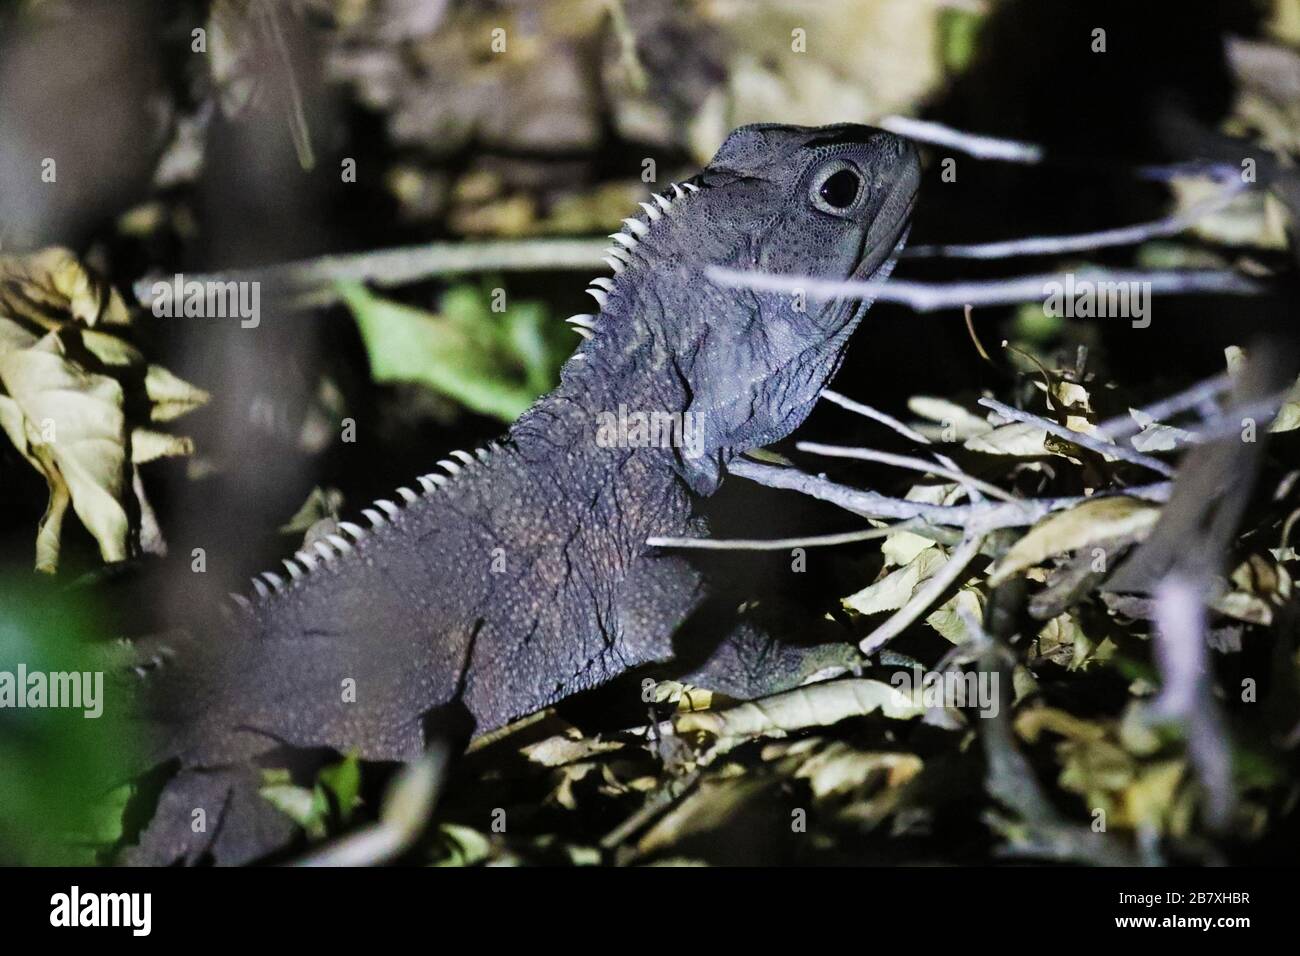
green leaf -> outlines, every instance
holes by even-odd
[[[381,383],[412,382],[422,384],[476,411],[511,423],[554,383],[560,357],[555,332],[550,335],[545,309],[534,303],[518,303],[499,313],[488,309],[489,293],[468,285],[453,287],[443,297],[440,313],[433,313],[377,297],[360,284],[341,284],[340,293],[353,313],[368,355],[374,380]]]
[[[317,791],[328,798],[338,811],[341,822],[347,823],[351,817],[353,810],[360,805],[361,773],[360,762],[355,754],[350,754],[340,762],[320,770],[317,779]]]

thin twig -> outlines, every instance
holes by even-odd
[[[307,298],[314,304],[326,304],[338,300],[337,282],[365,282],[380,286],[396,286],[438,276],[477,272],[600,269],[609,243],[604,239],[548,239],[469,242],[440,242],[360,253],[333,255],[253,269],[183,276],[187,282],[258,282],[281,294]],[[140,305],[151,306],[155,281],[170,282],[171,276],[142,279],[133,286]]]
[[[921,459],[863,448],[829,445],[812,442],[798,442],[795,447],[801,451],[824,456],[870,461],[928,474],[932,474],[947,478],[957,483],[974,487],[990,497],[1005,501],[1020,501],[1018,497],[996,486],[969,475],[963,471]]]
[[[914,429],[895,418],[870,406],[858,402],[830,389],[823,389],[821,397],[837,405],[862,416],[876,421],[888,427],[917,444],[927,445],[931,444],[930,439]]]
[[[872,519],[895,520],[919,519],[936,526],[965,528],[968,533],[984,533],[1002,528],[1030,526],[1052,512],[1073,507],[1098,496],[1033,499],[1014,502],[984,502],[966,505],[937,505],[888,497],[838,484],[819,476],[812,476],[795,469],[767,465],[736,458],[728,466],[729,472],[772,488],[792,490],[835,505],[851,513]],[[1124,488],[1125,495],[1157,502],[1168,501],[1171,482]]]
[[[919,142],[946,147],[973,157],[1034,165],[1043,162],[1044,149],[1036,144],[960,131],[938,123],[894,115],[883,118],[879,124],[883,129]]]
[[[720,285],[766,291],[800,292],[817,299],[851,298],[902,304],[920,313],[966,306],[995,306],[1041,301],[1049,297],[1048,284],[1065,285],[1069,279],[1077,287],[1083,283],[1150,286],[1150,292],[1158,294],[1206,293],[1240,295],[1259,295],[1266,291],[1265,286],[1230,270],[1121,270],[1087,269],[1072,273],[1048,273],[998,280],[934,283],[896,279],[867,281],[818,279],[806,276],[768,274],[714,265],[706,268],[706,276]]]
[[[963,131],[939,123],[891,114],[878,122],[881,128],[919,142],[942,147],[976,158],[1032,165],[1051,163],[1055,165],[1096,169],[1100,167],[1116,168],[1116,164],[1099,163],[1095,158],[1050,157],[1043,147],[1037,144]],[[1207,176],[1225,182],[1239,175],[1241,169],[1226,162],[1207,160],[1193,160],[1161,165],[1125,166],[1119,168],[1141,179],[1164,183],[1180,177]]]
[[[978,554],[985,538],[981,533],[969,536],[953,549],[944,565],[917,589],[907,603],[861,641],[859,647],[862,653],[869,656],[874,653],[912,624],[942,596],[949,588],[955,584],[964,570]]]
[[[815,547],[840,545],[885,537],[901,531],[914,531],[922,534],[935,531],[922,521],[905,521],[882,528],[874,528],[832,534],[779,539],[727,539],[680,537],[650,537],[646,542],[648,546],[708,550],[748,550],[759,551],[786,550],[798,547]]]
[[[970,304],[966,304],[963,308],[964,319],[968,333],[980,357],[996,368],[996,364],[992,359],[980,340],[974,326],[973,317],[973,309]]]
[[[1282,405],[1286,403],[1293,389],[1289,387],[1270,397],[1235,408],[1221,415],[1206,421],[1200,426],[1187,429],[1188,437],[1184,439],[1184,444],[1201,444],[1221,439],[1241,431],[1247,421],[1266,427],[1270,425]]]
[[[821,396],[846,409],[885,425],[907,438],[919,444],[928,446],[933,444],[930,439],[893,417],[872,407],[850,399],[829,389],[824,389]],[[962,471],[950,457],[935,450],[932,455],[938,463],[953,472]],[[961,482],[972,502],[983,498],[980,492],[971,482]]]
[[[1216,398],[1232,386],[1232,378],[1227,372],[1200,382],[1183,391],[1151,404],[1139,410],[1140,415],[1147,417],[1156,422],[1162,422],[1186,411],[1197,408]],[[1143,427],[1130,412],[1107,421],[1098,426],[1098,436],[1118,441],[1141,431]]]
[[[1031,424],[1072,443],[1102,455],[1120,459],[1168,477],[1173,477],[1176,471],[1164,462],[1126,447],[1109,443],[1068,428],[1048,419],[1017,409],[991,398],[981,398],[978,403],[991,409],[1006,419]]]
[[[1140,244],[1151,239],[1180,233],[1234,201],[1246,189],[1246,182],[1236,180],[1223,188],[1220,192],[1183,212],[1145,223],[1074,235],[1028,237],[1022,239],[976,244],[939,244],[909,247],[900,254],[904,258],[921,258],[934,257],[980,259],[984,260],[1025,256],[1054,255],[1119,246]]]
[[[1163,680],[1160,692],[1150,705],[1154,716],[1175,720],[1187,728],[1189,756],[1205,791],[1205,812],[1212,826],[1220,831],[1228,826],[1235,804],[1232,776],[1231,748],[1214,693],[1207,657],[1207,615],[1204,596],[1212,585],[1208,577],[1174,572],[1162,579],[1155,592],[1155,658]]]

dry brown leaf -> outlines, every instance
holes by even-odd
[[[1122,495],[1089,500],[1071,509],[1048,516],[1014,544],[990,572],[988,582],[990,586],[995,587],[1017,573],[1040,563],[1049,557],[1079,549],[1098,542],[1126,542],[1143,538],[1158,521],[1160,509],[1146,502]]]

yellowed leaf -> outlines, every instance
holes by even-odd
[[[924,708],[915,697],[883,682],[862,678],[829,681],[810,685],[722,710],[687,713],[674,718],[674,726],[679,734],[704,733],[719,738],[751,737],[774,731],[786,732],[814,726],[827,726],[849,717],[867,715],[878,710],[890,719],[910,719],[924,712]]]
[[[131,457],[133,463],[140,464],[166,457],[177,457],[191,455],[194,450],[193,440],[185,436],[179,436],[144,428],[135,428],[131,434]]]
[[[861,614],[871,614],[895,610],[904,606],[920,585],[942,567],[947,559],[947,553],[941,548],[936,547],[920,551],[911,563],[890,573],[886,577],[841,600],[844,606]]]
[[[1047,430],[1030,423],[1014,422],[999,427],[988,433],[971,437],[964,442],[964,447],[970,450],[994,455],[1018,457],[1037,457],[1052,454],[1046,443],[1048,435]]]
[[[1040,563],[1048,557],[1076,550],[1100,541],[1131,540],[1145,536],[1158,520],[1160,509],[1150,504],[1127,496],[1113,496],[1089,500],[1069,510],[1051,515],[1041,521],[1013,545],[989,574],[989,586],[996,586],[1017,573]]]
[[[56,333],[49,333],[30,349],[0,352],[0,383],[23,414],[26,450],[38,445],[47,452],[69,489],[75,512],[97,541],[104,561],[122,561],[127,555],[128,518],[121,502],[126,483],[125,434],[122,387],[111,378],[82,370],[62,357]]]

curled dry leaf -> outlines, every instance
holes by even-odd
[[[912,753],[861,750],[843,741],[800,740],[794,746],[776,742],[764,750],[764,759],[787,758],[791,764],[791,774],[795,779],[807,779],[814,796],[819,799],[853,793],[872,785],[893,789],[911,780],[924,767],[921,759]],[[815,746],[797,746],[811,743]]]
[[[1018,457],[1038,457],[1052,454],[1047,445],[1048,432],[1044,429],[1030,423],[1014,422],[996,428],[990,432],[973,436],[964,442],[964,447],[970,450],[994,455]]]
[[[686,713],[673,719],[677,734],[702,733],[721,739],[751,738],[775,732],[787,732],[818,726],[828,726],[851,717],[866,716],[879,710],[886,718],[905,720],[922,714],[925,710],[919,699],[883,682],[864,678],[838,680],[809,685],[723,710]]]
[[[575,729],[570,729],[567,733],[553,736],[521,748],[521,752],[532,762],[548,767],[556,767],[588,759],[598,754],[623,748],[623,742],[584,737]]]
[[[64,248],[52,247],[25,257],[0,257],[0,314],[22,323],[31,323],[47,331],[56,331],[69,319],[88,327],[130,325],[130,315],[122,297],[83,266],[72,252]]]
[[[1040,707],[1023,710],[1015,719],[1015,728],[1020,738],[1033,743],[1045,732],[1063,738],[1054,748],[1061,769],[1059,782],[1063,789],[1083,795],[1089,806],[1104,811],[1107,825],[1133,829],[1146,826],[1162,833],[1185,833],[1191,822],[1192,805],[1185,758],[1160,758],[1157,751],[1146,755],[1134,754],[1132,745],[1126,747],[1120,723],[1084,720],[1053,708]]]
[[[1069,510],[1051,515],[1035,526],[1010,549],[989,575],[988,584],[995,587],[1017,573],[1040,563],[1050,556],[1074,551],[1100,541],[1127,542],[1144,537],[1156,523],[1161,510],[1146,502],[1123,496],[1112,496],[1087,501]]]
[[[49,573],[58,569],[62,522],[69,505],[94,537],[105,562],[125,560],[133,546],[131,514],[152,514],[132,466],[164,456],[188,455],[194,450],[190,439],[168,435],[127,419],[129,390],[143,388],[151,421],[165,421],[205,403],[209,396],[157,366],[150,366],[135,346],[103,329],[127,326],[131,318],[121,297],[87,270],[68,250],[52,248],[27,257],[0,257],[0,428],[26,460],[47,480],[49,504],[37,527],[36,568]],[[127,507],[132,496],[138,497],[137,508]]]
[[[919,550],[909,564],[890,573],[883,578],[842,600],[844,607],[865,615],[896,610],[904,606],[919,587],[947,562],[947,552],[939,546]]]
[[[914,396],[907,401],[907,408],[915,414],[936,424],[919,426],[918,430],[928,438],[947,443],[966,441],[974,437],[986,434],[994,430],[994,426],[984,418],[949,400],[930,396]]]

